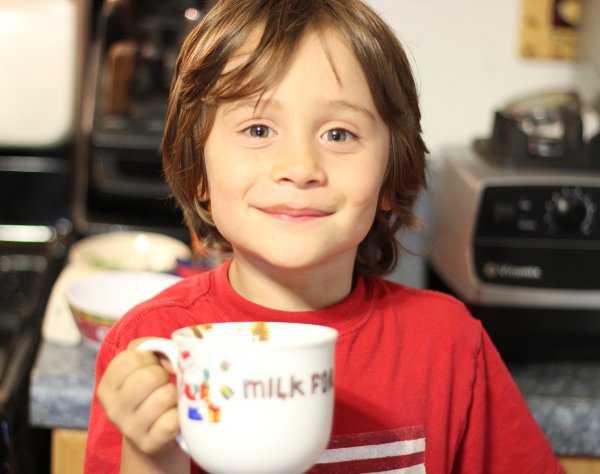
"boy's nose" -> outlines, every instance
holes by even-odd
[[[301,188],[308,188],[318,186],[325,182],[326,176],[321,164],[321,160],[316,146],[312,146],[305,144],[300,144],[296,142],[280,149],[272,170],[274,180],[279,183],[289,183]]]

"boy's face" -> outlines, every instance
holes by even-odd
[[[220,105],[205,147],[205,158],[213,219],[222,234],[233,246],[235,256],[281,270],[310,270],[328,267],[336,271],[352,271],[358,246],[371,227],[378,205],[378,198],[389,156],[389,132],[378,113],[359,63],[345,45],[333,34],[318,36],[310,33],[300,44],[287,72],[275,86],[267,91],[257,104],[256,97]]]

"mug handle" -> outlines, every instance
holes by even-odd
[[[164,338],[152,338],[143,342],[135,349],[139,351],[151,351],[165,356],[171,364],[173,368],[177,367],[178,360],[177,355],[178,353],[176,344],[173,340]],[[189,450],[180,431],[176,437],[176,441],[182,450],[189,455]]]

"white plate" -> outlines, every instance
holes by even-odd
[[[82,239],[71,246],[68,257],[69,263],[75,265],[83,265],[102,270],[125,270],[163,272],[174,271],[178,259],[186,260],[191,258],[190,248],[182,242],[172,237],[156,233],[125,231],[100,234]]]

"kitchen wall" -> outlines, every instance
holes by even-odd
[[[600,92],[600,0],[583,0],[584,20],[580,34],[582,59],[577,61],[527,60],[520,58],[519,51],[522,0],[366,0],[370,5],[381,14],[395,30],[405,46],[412,61],[421,96],[424,134],[433,156],[439,148],[449,144],[467,144],[477,137],[487,136],[490,130],[493,110],[515,97],[537,91],[558,88],[576,88],[585,100],[593,100]]]
[[[516,97],[535,92],[565,88],[577,90],[586,102],[596,101],[600,95],[600,0],[583,0],[583,23],[581,27],[579,59],[571,61],[562,60],[524,59],[519,54],[521,19],[523,0],[366,0],[395,30],[403,43],[412,62],[421,98],[424,136],[431,152],[431,165],[434,169],[436,156],[443,147],[453,145],[469,146],[473,139],[486,137],[490,134],[494,110]],[[425,287],[424,264],[430,234],[428,196],[424,195],[417,205],[417,211],[425,223],[420,232],[406,232],[401,240],[411,252],[404,255],[400,268],[389,278],[414,286]]]

